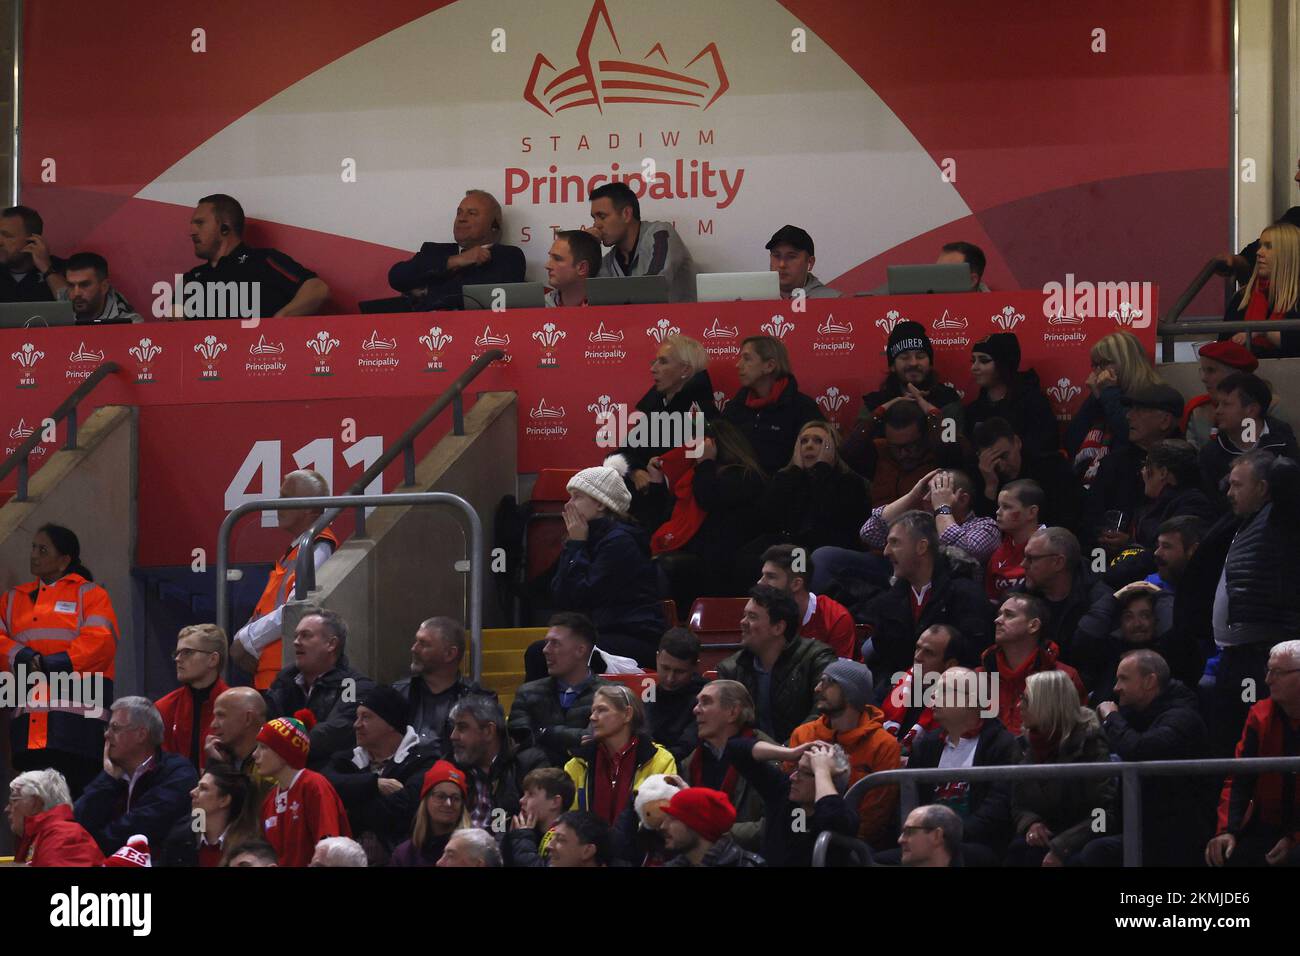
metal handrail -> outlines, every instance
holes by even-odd
[[[230,634],[229,621],[230,609],[227,595],[229,552],[229,537],[236,523],[248,514],[259,511],[297,510],[307,508],[412,506],[421,505],[451,505],[459,508],[467,517],[470,527],[470,592],[469,629],[471,637],[473,680],[480,681],[482,671],[482,616],[483,568],[485,554],[482,523],[472,506],[460,496],[445,492],[417,492],[382,495],[341,495],[304,498],[268,499],[248,502],[231,511],[221,525],[217,546],[217,580],[216,615],[218,626]],[[305,552],[311,548],[300,548]]]
[[[419,435],[449,404],[453,408],[453,435],[464,436],[462,393],[465,387],[489,365],[505,355],[504,350],[492,349],[479,356],[432,404],[349,488],[344,494],[351,495],[363,494],[370,483],[380,476],[389,464],[400,454],[404,455],[404,487],[414,487],[416,465],[414,442]],[[295,599],[302,600],[309,591],[315,588],[315,564],[310,558],[311,548],[300,548],[295,567]],[[323,513],[304,536],[304,541],[313,541],[338,515],[342,509],[334,508]],[[358,508],[355,521],[355,536],[365,538],[365,508]]]
[[[898,784],[900,816],[903,821],[918,802],[916,784],[922,782],[1059,779],[1085,779],[1118,776],[1122,778],[1123,858],[1125,867],[1140,867],[1142,858],[1141,777],[1149,776],[1231,775],[1235,770],[1239,775],[1255,775],[1262,772],[1300,772],[1300,756],[1192,760],[1000,765],[982,767],[903,769],[873,772],[854,783],[844,795],[848,806],[857,806],[866,792],[877,787]]]
[[[100,365],[48,416],[43,421],[53,420],[56,426],[61,419],[67,418],[67,433],[63,450],[75,450],[77,446],[77,407],[103,379],[119,371],[121,366],[111,361]],[[16,494],[14,500],[24,502],[28,499],[29,461],[30,452],[42,441],[43,427],[37,427],[0,465],[0,481],[16,468],[18,473]]]
[[[848,851],[851,857],[856,854],[865,858],[860,866],[874,866],[871,847],[862,840],[832,831],[823,831],[815,840],[811,866],[815,868],[824,868],[829,851],[832,845],[840,847]]]

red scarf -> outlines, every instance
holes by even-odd
[[[690,773],[690,786],[695,787],[704,786],[703,775],[703,765],[705,753],[705,746],[702,742],[696,748],[694,758],[691,762]],[[727,769],[719,789],[731,799],[738,777],[737,769],[733,762]],[[747,729],[740,732],[739,736],[745,738],[751,738],[755,735],[753,729]]]
[[[1269,281],[1261,277],[1257,282],[1243,317],[1244,322],[1275,320],[1281,319],[1285,317],[1281,311],[1270,311],[1269,290]],[[1254,333],[1253,342],[1256,348],[1271,349],[1276,348],[1264,333]]]
[[[693,494],[694,465],[701,459],[686,457],[686,448],[671,449],[661,457],[664,476],[676,499],[672,512],[668,520],[656,530],[651,539],[652,555],[678,550],[692,539],[708,515],[696,501]]]
[[[776,403],[784,392],[789,383],[789,377],[783,376],[774,381],[770,391],[766,398],[760,396],[751,388],[750,393],[745,399],[745,406],[755,409],[763,408]]]

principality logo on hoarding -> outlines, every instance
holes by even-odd
[[[379,336],[377,330],[373,330],[370,336],[360,344],[364,354],[356,360],[358,368],[369,370],[385,370],[390,371],[399,366],[401,360],[394,354],[398,347],[397,338],[385,339]]]
[[[528,414],[530,422],[524,428],[525,435],[530,438],[548,440],[558,440],[567,435],[568,429],[564,422],[566,413],[563,405],[553,408],[548,406],[543,395],[535,407],[531,408]]]
[[[287,363],[283,358],[286,348],[284,342],[270,342],[263,333],[256,343],[251,344],[248,350],[250,358],[245,362],[245,370],[250,376],[263,377],[283,374],[287,369]]]
[[[27,424],[21,416],[17,425],[9,430],[8,434],[11,444],[4,447],[4,454],[8,456],[13,454],[21,443],[35,434],[35,427]],[[44,442],[51,437],[47,435],[31,449],[30,454],[34,456],[44,456],[49,452]],[[52,427],[52,420],[47,427]]]
[[[589,346],[584,352],[584,358],[588,364],[603,365],[618,364],[626,358],[626,351],[621,347],[626,334],[620,329],[608,329],[600,322],[597,329],[587,334]]]
[[[488,350],[495,349],[507,350],[509,345],[511,340],[508,333],[493,333],[489,325],[485,325],[484,331],[474,339],[475,350],[471,355],[471,361],[475,361]],[[513,356],[507,351],[503,357],[492,364],[507,366],[512,360]]]
[[[677,106],[706,110],[729,89],[730,85],[716,42],[708,42],[681,70],[674,70],[662,42],[654,42],[639,61],[632,59],[593,60],[591,50],[601,28],[619,54],[623,54],[604,0],[595,0],[576,49],[576,63],[562,72],[541,52],[537,52],[522,98],[548,116],[570,109],[592,106],[603,115],[606,105],[623,104]]]
[[[854,350],[855,344],[850,337],[853,331],[853,324],[848,321],[837,322],[834,318],[833,313],[828,313],[827,317],[816,329],[819,337],[812,345],[813,352],[850,353]]]
[[[88,349],[83,340],[77,350],[69,354],[68,362],[74,367],[67,368],[65,372],[65,378],[69,380],[83,380],[88,379],[94,369],[86,366],[96,366],[104,360],[105,352]]]

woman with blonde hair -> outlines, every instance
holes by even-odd
[[[804,547],[809,553],[823,546],[856,548],[858,530],[870,515],[870,495],[865,480],[840,457],[841,440],[835,425],[824,421],[812,421],[803,425],[796,439],[790,462],[774,475],[766,490],[763,501],[764,524],[768,533],[760,540],[764,545],[781,542],[791,542]],[[745,551],[760,553],[764,549],[752,544]]]
[[[1117,788],[1114,777],[1076,779],[1055,777],[1048,779],[1021,779],[1012,784],[1011,811],[1016,838],[1007,852],[1007,866],[1060,866],[1072,860],[1094,837],[1118,831],[1114,824]],[[1053,669],[1028,676],[1022,706],[1023,731],[1020,740],[1024,764],[1104,763],[1110,760],[1107,739],[1093,710],[1080,704],[1079,692],[1067,672]]]
[[[439,759],[426,773],[422,785],[419,805],[413,822],[411,838],[401,844],[394,850],[389,865],[396,867],[435,867],[454,831],[471,827],[467,803],[468,783],[464,772],[448,761]]]
[[[1247,283],[1230,302],[1225,313],[1225,321],[1259,321],[1300,318],[1300,228],[1287,222],[1277,222],[1265,228],[1260,237],[1255,267]],[[1294,357],[1300,354],[1300,331],[1285,332],[1223,333],[1219,341],[1229,340],[1249,348],[1268,358]]]
[[[1109,451],[1118,449],[1128,444],[1129,428],[1124,399],[1152,386],[1164,384],[1138,339],[1131,332],[1116,331],[1097,341],[1090,350],[1091,372],[1086,381],[1090,394],[1072,419],[1066,433],[1066,449],[1073,456],[1075,469],[1085,485],[1091,484],[1102,459]]]

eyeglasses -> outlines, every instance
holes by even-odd
[[[183,658],[187,658],[193,654],[208,653],[218,653],[215,651],[204,651],[199,649],[189,648],[180,648],[175,651],[172,656],[173,662]]]
[[[1268,668],[1266,672],[1266,676],[1281,676],[1299,671],[1300,671],[1300,668],[1278,669],[1280,668]]]
[[[463,802],[462,796],[458,793],[444,794],[435,792],[431,792],[430,797],[435,800],[449,805]]]

